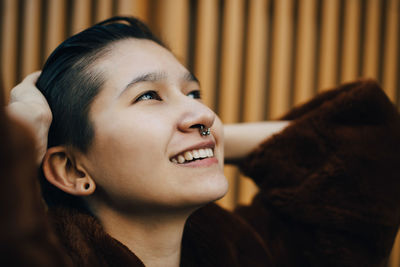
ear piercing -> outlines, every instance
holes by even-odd
[[[210,128],[205,128],[205,126],[201,124],[199,130],[201,136],[205,136],[210,135]]]
[[[86,190],[88,190],[90,188],[90,184],[89,183],[85,183],[84,188]]]

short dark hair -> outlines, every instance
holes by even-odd
[[[104,79],[100,73],[95,73],[90,69],[96,61],[107,53],[107,49],[111,43],[128,38],[147,39],[155,42],[164,47],[166,46],[157,38],[152,33],[146,25],[136,18],[128,17],[113,17],[97,24],[67,39],[57,47],[47,60],[44,66],[41,74],[36,84],[47,100],[53,114],[53,121],[50,128],[49,134],[48,147],[56,146],[61,144],[72,145],[84,152],[88,149],[94,134],[92,126],[88,118],[89,107],[94,98],[99,92],[100,88],[104,82]]]
[[[95,62],[107,54],[111,44],[117,41],[131,38],[151,40],[164,47],[165,46],[150,30],[144,23],[135,18],[116,16],[101,22],[67,39],[58,46],[49,57],[46,62],[36,84],[47,100],[53,115],[53,120],[51,124],[48,136],[48,147],[60,145],[70,145],[86,153],[95,134],[89,118],[90,105],[104,83],[104,76],[92,68]],[[46,201],[50,205],[60,201],[64,204],[71,202],[70,196],[53,186],[44,179],[42,173],[42,193]],[[57,200],[60,196],[63,200]]]

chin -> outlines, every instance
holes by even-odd
[[[212,198],[211,202],[214,201],[218,200],[222,198],[227,194],[229,186],[227,179],[226,179],[224,175],[224,179],[222,183],[219,188],[219,190],[217,190]]]
[[[225,196],[228,191],[228,182],[226,178],[222,174],[222,177],[218,177],[218,179],[213,179],[213,181],[209,183],[207,183],[200,187],[196,188],[196,192],[194,192],[191,194],[187,196],[187,202],[185,203],[191,203],[195,206],[202,206],[220,199]]]

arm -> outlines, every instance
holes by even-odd
[[[284,131],[268,139],[248,156],[240,162],[241,170],[256,182],[260,190],[250,206],[237,208],[236,212],[256,230],[270,249],[279,266],[383,266],[388,256],[400,223],[400,158],[398,154],[400,150],[400,116],[396,108],[387,97],[377,83],[366,80],[343,85],[334,90],[324,92],[305,104],[292,110],[283,119],[292,121]]]
[[[225,159],[227,163],[238,161],[246,156],[265,140],[273,135],[278,133],[284,129],[289,125],[289,121],[266,121],[264,122],[244,123],[230,124],[224,125],[224,140]]]
[[[52,114],[46,100],[39,90],[35,86],[36,81],[40,74],[40,72],[38,71],[27,76],[21,83],[11,90],[11,97],[9,105],[7,107],[7,111],[10,116],[22,122],[30,128],[35,137],[36,143],[36,147],[37,163],[40,163],[47,149],[47,140],[48,132],[52,119]]]
[[[37,155],[35,149],[34,138],[25,125],[7,116],[5,107],[0,107],[0,156],[1,160],[0,167],[1,178],[0,183],[0,206],[0,245],[0,266],[72,266],[63,248],[51,228],[40,193],[37,175],[38,170],[35,160]],[[37,109],[37,100],[35,94],[30,93],[36,75],[30,77],[14,89],[12,95],[12,103],[7,107],[9,113],[23,121],[28,120],[28,126],[32,123],[31,128],[36,127],[35,123],[43,120],[36,120],[36,115],[41,113],[41,106]],[[24,93],[25,89],[29,90]]]

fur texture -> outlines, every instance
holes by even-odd
[[[279,266],[383,266],[386,261],[399,225],[400,207],[400,119],[396,109],[374,81],[367,80],[347,84],[318,96],[311,101],[289,112],[283,119],[294,120],[290,127],[266,141],[243,162],[241,171],[253,178],[262,191],[254,200],[252,207],[239,209],[238,212],[249,221],[266,242],[271,245],[272,253]]]
[[[400,117],[396,109],[375,82],[366,80],[344,85],[338,88],[319,95],[312,100],[288,113],[283,119],[292,120],[292,124],[280,133],[268,139],[239,164],[243,172],[254,179],[261,189],[250,206],[237,208],[234,212],[228,212],[214,204],[207,205],[194,213],[188,220],[184,230],[181,266],[385,266],[400,220],[400,158],[397,153],[400,149]],[[2,219],[2,253],[6,244],[17,244],[8,250],[16,261],[19,254],[28,259],[54,262],[59,259],[57,266],[68,266],[72,261],[74,266],[143,266],[142,262],[125,246],[107,234],[97,220],[91,215],[64,208],[56,208],[49,211],[49,219],[53,228],[49,228],[43,215],[44,211],[37,196],[31,198],[34,186],[29,182],[14,203],[27,199],[33,206],[15,206],[10,210],[6,204],[11,197],[4,189],[8,182],[28,177],[32,182],[33,164],[33,154],[28,158],[11,157],[9,163],[1,165],[3,193]],[[19,140],[7,135],[2,144],[2,151],[23,151],[23,142],[12,141],[7,149],[9,140]],[[19,216],[31,219],[32,230],[13,222],[20,222]],[[51,238],[53,229],[61,242],[64,255],[56,241]],[[22,237],[4,234],[10,229],[19,230]],[[42,253],[30,254],[32,244]],[[31,231],[44,238],[31,238]],[[15,164],[26,166],[24,173]],[[16,192],[23,187],[8,187]],[[8,181],[5,176],[14,178]]]
[[[68,258],[57,239],[46,217],[45,208],[41,198],[38,182],[36,176],[37,167],[35,161],[35,153],[34,138],[27,128],[22,124],[6,116],[4,108],[0,108],[0,169],[1,173],[0,180],[0,266],[39,266],[43,267],[58,266],[72,266],[72,262]],[[0,103],[2,103],[1,94],[2,91],[0,87]]]

